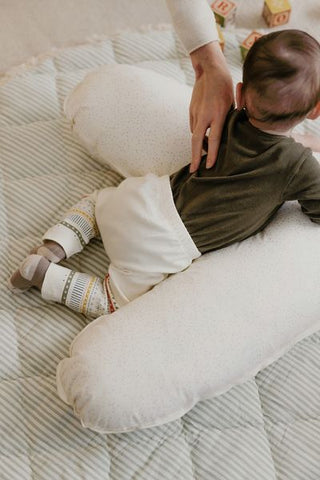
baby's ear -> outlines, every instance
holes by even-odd
[[[236,85],[236,97],[237,109],[240,110],[244,107],[245,107],[244,97],[242,88],[244,83],[240,82]]]
[[[315,107],[311,110],[307,116],[307,118],[313,120],[317,119],[320,115],[320,102],[319,100]]]

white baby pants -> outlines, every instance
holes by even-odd
[[[87,197],[88,201],[95,204],[95,220],[110,262],[108,273],[111,290],[118,306],[123,305],[146,292],[170,275],[186,269],[201,254],[191,238],[176,209],[173,199],[168,175],[159,177],[151,173],[143,177],[134,177],[126,179],[117,187],[110,187],[97,191]],[[43,238],[53,240],[60,244],[64,249],[68,257],[82,250],[84,245],[79,239],[78,235],[62,222],[48,230]]]

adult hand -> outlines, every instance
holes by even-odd
[[[224,56],[220,47],[219,42],[215,41],[201,47],[190,54],[196,78],[189,110],[190,116],[190,127],[192,134],[192,160],[190,168],[191,173],[197,170],[200,164],[203,142],[207,129],[210,128],[208,140],[208,153],[206,167],[210,168],[215,164],[223,128],[226,116],[231,106],[234,102],[234,96],[232,79]]]

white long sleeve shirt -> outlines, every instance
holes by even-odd
[[[210,42],[218,40],[218,34],[213,13],[209,5],[206,0],[166,0],[167,5],[172,18],[172,21],[176,31],[188,53],[191,53],[198,48]]]

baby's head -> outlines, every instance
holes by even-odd
[[[308,34],[299,30],[283,30],[264,35],[250,49],[245,60],[243,71],[243,82],[237,85],[237,100],[238,108],[246,108],[247,114],[251,122],[256,126],[264,130],[270,130],[282,132],[288,131],[307,117],[314,119],[320,115],[320,44]]]

